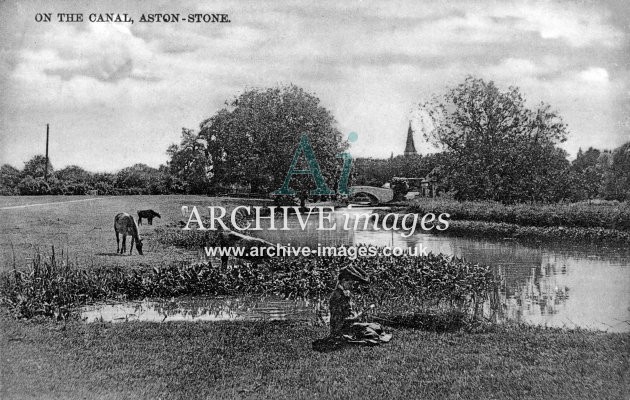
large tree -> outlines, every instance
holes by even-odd
[[[208,161],[212,166],[212,184],[216,186],[234,184],[251,185],[252,191],[271,192],[281,187],[291,164],[294,154],[300,143],[302,135],[307,135],[323,176],[330,189],[334,192],[342,161],[335,156],[342,152],[347,146],[330,111],[323,107],[317,97],[294,85],[263,89],[248,89],[214,115],[201,123],[199,136],[207,142],[207,153]],[[315,186],[311,176],[304,175],[293,179],[291,188],[304,191]]]
[[[176,191],[179,187],[188,193],[200,194],[208,192],[212,173],[212,164],[209,158],[207,149],[206,138],[199,135],[190,129],[182,128],[182,137],[179,145],[173,144],[168,148],[167,153],[170,158],[167,164],[168,173],[172,175],[172,179],[166,185]]]
[[[450,188],[455,190],[457,199],[489,199],[507,202],[534,200],[555,200],[565,195],[559,188],[567,186],[559,183],[563,178],[562,173],[568,166],[565,152],[557,148],[557,144],[566,140],[567,128],[560,116],[543,103],[532,109],[526,107],[524,98],[517,87],[511,87],[503,92],[491,81],[468,77],[463,83],[448,90],[445,94],[437,96],[419,106],[424,133],[427,139],[444,150],[448,163],[444,172]]]

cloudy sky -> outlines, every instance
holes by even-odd
[[[113,171],[140,161],[154,167],[166,161],[165,149],[180,138],[181,127],[193,128],[246,88],[294,83],[316,94],[335,115],[342,132],[357,131],[359,139],[351,148],[352,155],[383,157],[403,152],[407,125],[415,105],[471,74],[496,81],[502,87],[518,85],[531,105],[546,101],[564,117],[572,134],[563,146],[573,157],[579,147],[613,148],[630,139],[630,8],[623,0],[602,2],[517,1],[363,2],[274,2],[258,1],[170,2],[22,1],[4,0],[0,2],[0,164],[9,163],[20,168],[28,158],[44,152],[46,122],[51,124],[50,157],[56,169],[73,163],[94,171]],[[136,23],[78,23],[35,23],[36,13],[80,12],[86,14],[104,12],[129,13]],[[230,24],[138,23],[141,13],[229,13]],[[431,151],[417,132],[416,143],[421,152]]]

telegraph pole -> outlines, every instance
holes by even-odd
[[[48,149],[49,147],[49,124],[47,124],[46,135],[46,151],[45,162],[45,166],[44,177],[46,183],[47,181],[47,174],[49,159]]]

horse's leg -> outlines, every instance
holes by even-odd
[[[121,254],[122,254],[126,253],[126,235],[124,232],[122,235],[122,243]]]
[[[222,267],[225,268],[227,267],[228,263],[229,256],[221,256]]]
[[[130,252],[129,254],[131,255],[133,250],[134,244],[134,239],[135,239],[133,235],[131,237],[130,248]]]
[[[153,217],[149,217],[148,220],[148,224],[151,225],[152,225],[152,223]]]
[[[119,254],[120,250],[120,242],[119,233],[117,231],[115,232],[117,243],[117,254]]]

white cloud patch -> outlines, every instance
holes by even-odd
[[[609,81],[609,75],[606,69],[598,67],[592,67],[579,73],[579,78],[584,81],[589,83],[598,84],[607,84]]]
[[[624,34],[606,23],[607,13],[593,7],[568,2],[526,1],[504,3],[490,9],[489,13],[497,17],[512,19],[514,31],[530,31],[537,32],[542,39],[560,39],[575,47],[594,45],[614,46],[620,44]]]

